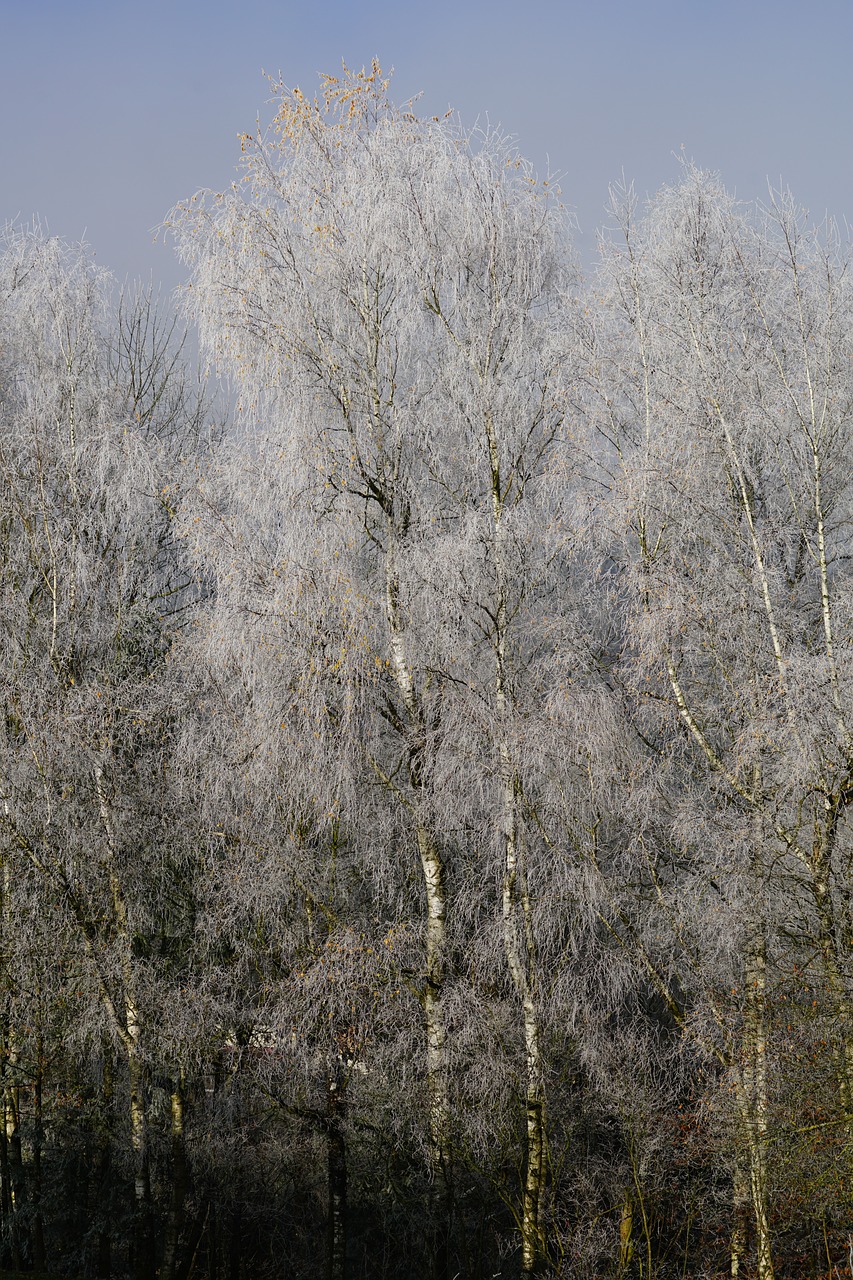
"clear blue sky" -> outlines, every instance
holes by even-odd
[[[238,132],[252,128],[269,95],[261,69],[313,90],[317,72],[365,64],[375,54],[394,71],[393,94],[399,101],[423,90],[423,108],[431,114],[453,106],[468,123],[485,116],[518,137],[521,148],[542,169],[548,160],[581,224],[581,254],[590,259],[609,184],[624,170],[643,194],[674,178],[679,147],[699,164],[719,170],[741,198],[760,196],[781,176],[814,214],[853,219],[853,3],[849,0],[741,0],[680,0],[565,0],[421,0],[357,0],[319,4],[290,0],[0,0],[0,220],[29,219],[37,213],[53,232],[74,240],[85,235],[101,262],[121,276],[152,276],[169,288],[181,279],[170,248],[152,244],[151,232],[173,203],[203,186],[220,187],[230,182],[239,153]]]

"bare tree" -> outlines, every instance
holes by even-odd
[[[409,826],[417,847],[426,899],[422,988],[432,1178],[449,1194],[452,1145],[446,1014],[451,834],[464,821],[482,859],[499,850],[503,947],[523,1026],[526,1169],[519,1220],[525,1273],[537,1268],[543,1253],[546,1133],[535,930],[521,819],[525,772],[516,708],[527,654],[528,602],[541,588],[548,553],[525,542],[553,517],[542,482],[566,422],[571,264],[560,201],[499,134],[464,133],[454,121],[421,120],[388,102],[378,66],[368,72],[324,78],[321,102],[278,86],[279,108],[269,134],[245,138],[245,179],[232,193],[195,196],[168,220],[194,276],[188,303],[207,349],[236,380],[243,404],[268,437],[260,448],[281,472],[277,514],[268,508],[262,523],[284,530],[270,560],[287,591],[323,590],[338,616],[312,614],[313,667],[335,660],[321,678],[356,681],[345,705],[357,706],[360,743],[349,737],[340,712],[331,713],[338,759],[350,748]],[[344,656],[333,637],[349,633]],[[307,679],[289,667],[291,686]]]
[[[114,341],[108,329],[108,281],[95,270],[86,252],[33,232],[11,233],[2,260],[4,382],[2,468],[8,503],[3,532],[3,691],[5,719],[2,766],[3,830],[8,852],[41,875],[64,926],[73,929],[98,1001],[86,1032],[97,1040],[104,1031],[118,1043],[128,1072],[128,1113],[139,1230],[136,1264],[140,1275],[150,1269],[151,1215],[145,1106],[146,1068],[156,1019],[141,939],[157,931],[160,911],[155,869],[183,856],[165,834],[166,789],[155,780],[163,773],[166,731],[153,681],[169,648],[169,631],[187,598],[188,580],[169,535],[180,454],[193,446],[200,410],[180,372],[170,333],[159,329],[148,297],[125,301]]]
[[[658,896],[686,948],[683,959],[702,981],[721,1060],[734,1082],[743,1163],[735,1162],[734,1202],[751,1202],[761,1277],[773,1275],[769,1229],[771,1118],[768,1002],[771,964],[790,932],[820,937],[824,981],[834,1003],[839,1096],[846,1111],[845,982],[837,963],[839,933],[826,911],[830,848],[836,849],[836,805],[847,776],[847,694],[836,636],[846,611],[844,573],[849,481],[843,445],[850,381],[843,349],[849,329],[846,268],[834,237],[808,231],[787,196],[760,214],[738,210],[714,178],[688,169],[680,186],[660,194],[643,223],[635,224],[631,194],[617,201],[621,237],[606,244],[604,267],[622,334],[611,339],[601,389],[602,432],[612,444],[611,513],[630,546],[631,664],[639,703],[666,709],[691,749],[714,816],[710,828],[692,802],[669,833],[683,849],[736,924],[740,1032],[730,1021],[724,987],[706,964],[707,954],[657,868]],[[737,1209],[731,1271],[741,1267],[745,1241]],[[813,908],[800,897],[803,869],[812,889]],[[705,841],[701,863],[685,819]]]

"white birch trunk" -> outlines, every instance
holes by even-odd
[[[830,882],[830,870],[833,845],[836,833],[836,820],[833,814],[833,821],[816,842],[811,861],[811,888],[817,914],[819,944],[823,971],[837,1033],[833,1050],[839,1095],[849,1135],[853,1138],[853,1012],[844,977],[838,944],[835,910]]]
[[[756,1236],[757,1272],[758,1280],[773,1280],[774,1274],[768,1213],[768,1113],[766,1003],[766,941],[763,923],[754,926],[748,943],[744,966],[745,998],[742,1061],[735,1075],[735,1090],[742,1146],[745,1150],[753,1220]],[[736,1253],[732,1248],[732,1270],[735,1275]],[[735,1221],[735,1238],[740,1228],[740,1216]],[[741,1206],[735,1203],[735,1213],[739,1215]],[[742,1189],[735,1187],[736,1197]],[[740,1266],[740,1252],[736,1262]]]
[[[386,614],[388,622],[392,672],[405,708],[413,739],[409,747],[409,762],[412,786],[416,794],[413,809],[416,838],[427,902],[425,980],[422,1002],[426,1040],[426,1070],[429,1104],[430,1172],[433,1181],[446,1196],[451,1163],[444,999],[447,942],[446,937],[447,897],[445,867],[441,851],[422,814],[417,794],[422,784],[418,757],[423,744],[423,718],[406,653],[405,634],[399,606],[399,585],[391,539],[394,533],[389,529],[389,545],[386,551]]]
[[[521,1269],[524,1276],[534,1273],[544,1258],[542,1214],[545,1191],[546,1138],[546,1105],[538,1010],[536,1006],[536,960],[532,905],[527,885],[517,814],[517,778],[510,745],[510,710],[507,691],[508,588],[504,546],[503,507],[499,452],[493,419],[487,411],[486,428],[492,476],[493,552],[497,584],[494,644],[494,686],[497,739],[501,786],[500,839],[503,855],[502,913],[504,946],[509,974],[522,1008],[525,1054],[526,1163],[521,1219],[522,1252]]]
[[[129,1086],[129,1112],[131,1147],[134,1169],[134,1190],[136,1214],[135,1273],[138,1280],[144,1280],[153,1264],[152,1247],[151,1198],[145,1099],[145,1066],[141,1041],[141,1029],[135,992],[135,978],[132,961],[132,944],[126,904],[118,872],[117,845],[111,811],[105,789],[103,768],[98,764],[95,777],[101,817],[106,841],[106,861],[115,922],[123,990],[122,1004],[113,1006],[116,1016],[116,1031],[127,1055]]]

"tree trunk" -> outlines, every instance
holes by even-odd
[[[11,1237],[13,1208],[12,1204],[11,1179],[5,1109],[5,1093],[3,1099],[3,1112],[0,1118],[0,1207],[2,1211],[3,1233],[7,1240]],[[3,1247],[2,1259],[4,1263],[10,1261],[5,1243]]]
[[[20,1124],[20,1095],[18,1087],[7,1079],[4,1099],[5,1121],[11,1189],[11,1234],[13,1267],[17,1270],[23,1270],[29,1263],[29,1245],[28,1232],[25,1224],[26,1188],[25,1172],[23,1163]],[[14,1051],[10,1051],[10,1061],[14,1062]]]
[[[146,1074],[141,1045],[142,1032],[135,993],[135,977],[132,957],[133,945],[126,904],[119,873],[119,849],[107,790],[103,765],[99,763],[95,770],[95,782],[106,845],[104,855],[112,900],[123,987],[123,999],[120,1007],[108,995],[108,1002],[119,1038],[127,1055],[129,1086],[129,1111],[131,1146],[134,1174],[134,1280],[151,1280],[155,1266],[145,1096]]]
[[[135,1220],[134,1225],[134,1280],[151,1280],[154,1273],[154,1257],[149,1164],[145,1107],[145,1066],[135,1050],[128,1055],[130,1098],[131,1143],[134,1173]]]
[[[104,1039],[103,1051],[103,1077],[101,1093],[101,1123],[98,1130],[95,1175],[97,1202],[95,1213],[97,1222],[95,1267],[98,1280],[108,1280],[112,1272],[110,1220],[111,1222],[111,1175],[112,1169],[111,1134],[114,1093],[112,1047]]]
[[[33,1156],[33,1265],[36,1272],[44,1271],[46,1263],[42,1203],[42,1153],[44,1133],[43,1124],[43,1088],[44,1046],[41,1031],[37,1038],[37,1051],[36,1074],[34,1082],[34,1120],[32,1149]]]
[[[517,911],[520,900],[525,924],[531,922],[531,906],[525,885],[519,890],[518,881],[524,870],[518,867],[518,834],[507,835],[505,847],[506,859],[503,894],[504,941],[508,967],[517,994],[522,1004],[525,1051],[526,1168],[522,1200],[522,1276],[532,1275],[537,1269],[544,1253],[541,1220],[545,1189],[546,1130],[545,1125],[545,1097],[538,1017],[531,980],[531,956],[523,954],[517,922]]]
[[[522,1009],[525,1055],[526,1168],[522,1200],[522,1276],[532,1275],[544,1257],[542,1214],[545,1192],[546,1138],[546,1107],[538,1012],[536,1005],[536,957],[533,912],[525,871],[517,810],[518,781],[510,744],[510,709],[507,689],[508,591],[504,544],[503,503],[499,453],[493,420],[487,412],[486,429],[492,472],[493,548],[496,582],[494,649],[494,687],[498,757],[501,786],[501,808],[498,823],[504,860],[502,902],[504,946],[509,973]]]
[[[832,1009],[835,1032],[833,1039],[833,1058],[841,1108],[845,1119],[849,1140],[853,1142],[853,1008],[848,996],[839,955],[835,914],[830,883],[830,853],[835,827],[820,840],[812,860],[812,892],[816,907],[818,920],[818,938],[825,981]]]
[[[404,628],[399,606],[399,584],[391,541],[394,535],[389,523],[389,545],[386,551],[386,614],[388,622],[392,672],[408,717],[410,737],[408,750],[410,779],[414,793],[413,816],[427,902],[425,982],[422,1000],[425,1027],[430,1146],[429,1161],[440,1235],[444,1236],[448,1216],[451,1160],[444,1001],[447,944],[446,937],[447,896],[444,861],[438,844],[423,817],[420,797],[423,787],[421,759],[425,744],[423,715],[406,655]]]
[[[184,1227],[186,1199],[189,1181],[184,1130],[185,1104],[184,1073],[180,1070],[172,1085],[170,1096],[171,1108],[171,1135],[172,1181],[171,1199],[164,1232],[163,1258],[160,1273],[161,1280],[176,1280],[181,1236]]]
[[[229,1223],[227,1257],[227,1274],[228,1280],[240,1280],[242,1268],[243,1228],[242,1208],[239,1201],[232,1206],[229,1216]]]
[[[745,1001],[742,1064],[736,1074],[735,1087],[742,1143],[747,1150],[750,1194],[756,1236],[757,1270],[758,1280],[773,1280],[774,1275],[768,1215],[768,1121],[766,1003],[766,942],[764,928],[763,923],[753,927],[745,959]]]
[[[623,1202],[620,1219],[619,1230],[619,1250],[617,1268],[617,1275],[620,1279],[627,1275],[633,1258],[634,1250],[633,1225],[633,1199],[630,1191],[626,1191]]]
[[[328,1201],[327,1232],[327,1280],[346,1280],[347,1226],[347,1163],[345,1139],[342,1127],[342,1122],[346,1106],[346,1087],[345,1070],[338,1060],[330,1071],[328,1081],[327,1121]]]
[[[747,1165],[743,1157],[743,1153],[738,1149],[735,1155],[732,1200],[733,1222],[730,1252],[730,1274],[733,1280],[739,1277],[744,1265],[747,1246],[750,1202],[750,1185]]]

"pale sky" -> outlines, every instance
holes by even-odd
[[[393,66],[392,96],[401,101],[423,91],[422,109],[432,115],[453,106],[467,124],[486,117],[517,137],[521,150],[539,166],[560,173],[563,195],[580,220],[580,254],[589,262],[610,183],[624,173],[645,194],[676,178],[678,149],[704,167],[716,169],[741,198],[755,198],[782,179],[814,215],[853,219],[853,71],[853,3],[849,0],[705,0],[610,0],[556,3],[547,0],[424,0],[417,4],[379,0],[331,0],[323,5],[282,0],[0,0],[0,220],[26,222],[37,214],[50,231],[73,241],[85,236],[98,258],[119,277],[150,277],[171,289],[183,276],[170,247],[152,243],[152,232],[173,204],[201,187],[221,188],[232,180],[240,151],[237,135],[269,112],[264,70],[312,92],[319,72],[367,63],[375,53],[386,70]]]

